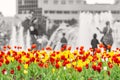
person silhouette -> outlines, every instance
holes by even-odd
[[[110,46],[112,47],[113,43],[113,38],[112,33],[113,31],[111,27],[110,26],[110,22],[108,21],[107,20],[106,25],[103,30],[102,32],[97,26],[97,28],[102,35],[103,33],[103,38],[102,36],[101,41],[106,49],[110,51],[111,49],[107,47]]]
[[[65,37],[65,33],[61,34],[64,36],[62,37],[60,43],[61,41],[61,48],[67,45],[67,39]]]
[[[99,42],[97,38],[97,34],[95,34],[97,33],[93,34],[93,39],[91,41],[91,45],[93,49],[94,52],[96,48],[99,48],[97,47],[99,43]]]

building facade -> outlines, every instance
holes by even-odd
[[[36,14],[34,15],[38,17],[42,14],[42,9],[40,8],[38,8],[38,0],[17,0],[16,3],[17,1],[17,6],[16,4],[17,10],[16,8],[17,11],[18,16],[19,15],[23,14],[21,15],[28,14],[32,11]]]
[[[73,18],[78,20],[79,13],[80,9],[79,11],[79,5],[84,4],[85,4],[85,0],[38,0],[38,7],[41,8],[42,8],[42,14],[46,16],[46,18],[47,16],[49,20],[50,19],[55,22],[67,22],[72,19],[73,19]]]
[[[87,5],[86,0],[38,0],[38,7],[41,8],[42,8],[42,14],[49,18],[50,19],[55,22],[57,21],[58,22],[66,22],[74,18],[74,19],[78,20],[79,18],[79,12],[82,11],[87,11],[88,13],[88,11],[93,13],[111,11],[112,14],[115,19],[120,19],[120,0],[115,0],[115,3],[113,4],[88,4]]]
[[[36,12],[35,13],[35,16],[40,17],[41,15],[45,16],[49,19],[54,22],[67,22],[72,19],[80,20],[79,19],[79,12],[82,11],[88,11],[93,13],[94,11],[94,13],[99,12],[111,11],[112,14],[115,19],[119,19],[120,21],[120,0],[115,0],[115,4],[88,4],[87,5],[86,0],[17,0],[17,14],[23,14],[21,15],[28,14],[32,11]]]

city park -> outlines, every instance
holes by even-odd
[[[69,23],[71,24],[66,24],[54,25],[53,30],[52,28],[49,33],[48,29],[44,27],[46,25],[44,19],[38,19],[30,17],[31,18],[28,17],[22,22],[16,25],[13,25],[9,36],[8,43],[3,45],[2,46],[0,52],[0,80],[104,80],[119,80],[120,68],[119,69],[120,63],[120,48],[116,46],[115,41],[113,45],[113,46],[108,45],[107,44],[107,49],[106,49],[102,43],[100,42],[95,50],[92,49],[90,45],[90,40],[91,40],[94,33],[98,33],[99,34],[98,39],[102,37],[96,28],[96,26],[100,27],[104,25],[106,21],[109,21],[112,26],[118,26],[120,22],[116,22],[116,25],[113,20],[110,12],[101,13],[101,15],[97,13],[93,15],[92,13],[88,12],[81,12],[80,15],[78,23],[76,20],[72,19]],[[61,46],[60,40],[62,36],[61,33],[66,33],[66,37],[68,41],[67,45]],[[114,27],[114,30],[118,29]],[[116,39],[116,36],[114,36],[114,39]],[[3,40],[6,41],[6,38]],[[110,51],[106,50],[111,49]],[[116,34],[115,32],[114,35]]]

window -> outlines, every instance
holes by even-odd
[[[77,14],[79,12],[77,11],[72,11],[72,14]]]
[[[54,4],[58,4],[58,0],[54,0]]]
[[[65,14],[69,14],[71,12],[69,11],[64,11]]]
[[[22,4],[22,0],[18,0],[18,4]]]
[[[63,22],[61,21],[63,20],[54,20],[54,23],[58,24]]]
[[[120,12],[118,11],[112,11],[113,14],[119,14]]]
[[[25,0],[22,0],[22,5],[25,5]]]
[[[68,23],[70,21],[68,20],[64,20],[65,23]]]
[[[62,0],[61,3],[62,4],[66,4],[66,0]]]
[[[22,14],[22,13],[19,9],[18,14]]]
[[[62,11],[57,11],[58,14],[62,14]]]
[[[44,3],[47,4],[48,4],[48,0],[44,0]]]
[[[46,10],[43,12],[47,14],[49,12]]]
[[[56,12],[54,11],[49,11],[50,14],[51,12],[51,14]]]
[[[22,14],[25,14],[27,12],[23,11],[22,10]]]

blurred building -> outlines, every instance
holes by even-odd
[[[86,0],[38,0],[38,7],[41,8],[42,8],[42,14],[46,16],[50,19],[54,21],[55,22],[67,22],[73,18],[77,20],[78,20],[79,16],[79,12],[81,11],[82,12],[86,12],[97,13],[111,11],[112,14],[115,19],[120,19],[120,0],[115,0],[115,3],[113,4],[88,4],[87,5]]]
[[[38,7],[41,8],[42,8],[42,14],[46,16],[50,19],[55,22],[67,22],[72,19],[73,19],[73,18],[78,20],[78,19],[80,8],[79,8],[81,4],[85,4],[86,3],[85,0],[38,0]]]
[[[17,12],[18,15],[22,15],[31,14],[29,13],[34,12],[34,16],[39,17],[40,16],[42,12],[42,8],[38,8],[38,0],[17,0],[16,3],[17,1],[17,6],[16,4],[17,10],[16,8]]]
[[[88,4],[87,5],[86,0],[17,0],[17,14],[25,15],[31,13],[29,12],[33,11],[35,12],[35,16],[40,17],[41,15],[41,14],[45,16],[50,20],[54,22],[67,22],[72,19],[74,18],[74,19],[78,20],[80,11],[83,12],[99,13],[102,12],[111,11],[112,15],[113,15],[114,19],[120,20],[120,0],[115,0],[115,3],[113,4]]]

